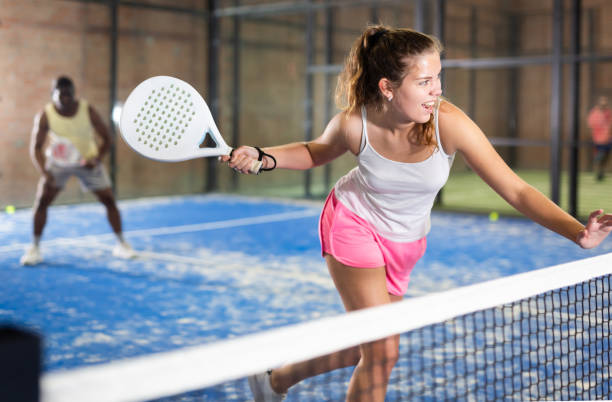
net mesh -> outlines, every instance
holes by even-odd
[[[391,401],[422,400],[485,400],[490,401],[504,399],[529,400],[581,400],[610,399],[610,299],[611,276],[607,275],[576,285],[556,290],[501,306],[479,311],[405,333],[400,335],[400,356],[390,378],[386,400]],[[352,370],[347,368],[313,378],[292,388],[286,400],[305,401],[343,401]],[[222,400],[249,400],[251,394],[245,380],[215,386],[199,394]],[[370,390],[366,389],[358,393],[367,394]]]
[[[253,399],[245,377],[288,362],[300,362],[293,367],[296,378],[284,377],[292,382],[299,381],[306,372],[327,372],[298,382],[287,394],[287,401],[345,401],[355,364],[359,358],[359,345],[373,348],[383,346],[380,359],[368,363],[360,362],[358,370],[368,371],[372,382],[350,386],[357,400],[372,400],[374,393],[384,390],[387,401],[428,400],[552,400],[610,399],[612,395],[610,372],[610,301],[612,254],[420,298],[410,299],[391,305],[259,334],[230,342],[233,349],[241,345],[236,355],[228,355],[222,344],[210,346],[205,355],[178,363],[192,373],[203,365],[224,378],[207,384],[198,390],[170,397],[159,395],[158,400],[213,400],[244,401]],[[59,380],[52,378],[47,384],[48,396],[60,394]],[[378,379],[385,366],[393,368],[388,382]],[[236,369],[234,374],[225,374],[223,367],[228,364]],[[399,338],[399,356],[393,347],[385,348]],[[169,373],[172,366],[162,365],[159,370]],[[340,348],[337,339],[345,339],[346,344]],[[66,380],[75,378],[66,372]],[[109,378],[102,386],[109,388]],[[383,338],[390,342],[376,341]]]

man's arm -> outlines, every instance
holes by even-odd
[[[48,121],[45,112],[43,110],[34,117],[34,123],[31,136],[30,147],[30,156],[35,167],[43,176],[50,178],[49,172],[47,172],[45,167],[46,159],[44,153],[44,145],[46,141],[49,129]]]
[[[94,164],[98,164],[109,150],[112,142],[112,137],[111,139],[110,133],[100,116],[94,108],[89,104],[89,116],[95,131],[101,141],[98,147],[98,152],[97,161],[94,161]]]

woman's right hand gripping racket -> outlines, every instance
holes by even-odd
[[[123,106],[120,122],[120,133],[127,144],[138,153],[150,159],[166,162],[174,162],[203,157],[230,155],[232,150],[223,139],[203,98],[191,85],[177,78],[166,76],[156,76],[143,81],[131,92]],[[257,175],[263,162],[255,161],[249,170]],[[215,142],[215,147],[208,146],[207,139],[208,135]]]

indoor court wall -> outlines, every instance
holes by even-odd
[[[172,75],[190,82],[217,111],[218,126],[230,144],[235,135],[239,143],[263,146],[301,141],[322,132],[329,117],[338,111],[332,99],[337,77],[349,47],[367,22],[377,21],[396,26],[411,26],[429,32],[437,32],[438,2],[426,2],[423,10],[417,10],[417,2],[398,2],[377,7],[367,4],[325,8],[322,1],[313,2],[313,36],[307,41],[308,13],[303,7],[286,7],[283,11],[264,13],[265,6],[291,2],[251,1],[216,1],[217,9],[228,12],[218,18],[218,69],[211,82],[210,42],[206,0],[144,1],[117,3],[116,100],[121,103],[138,83],[153,75]],[[446,0],[443,18],[444,60],[451,65],[444,70],[445,95],[475,120],[513,169],[539,172],[538,183],[546,194],[550,192],[551,82],[552,66],[544,61],[504,67],[462,67],[451,63],[548,57],[552,54],[553,0],[523,1],[469,0]],[[33,200],[38,175],[29,158],[28,148],[33,116],[49,99],[50,80],[63,73],[75,79],[77,94],[89,99],[110,126],[112,18],[107,1],[49,0],[0,0],[0,72],[5,78],[5,89],[0,100],[0,140],[5,149],[0,160],[0,204],[29,208]],[[325,167],[314,168],[311,172],[277,171],[265,178],[240,176],[208,159],[168,164],[147,160],[136,154],[117,136],[114,158],[104,160],[114,177],[116,196],[123,199],[160,195],[201,193],[210,190],[210,176],[217,176],[217,191],[247,194],[322,198],[337,179],[354,166],[354,158],[347,154]],[[598,94],[612,95],[612,25],[604,23],[612,17],[612,3],[601,0],[583,0],[582,5],[582,54],[602,55],[600,59],[581,62],[579,123],[580,149],[580,173],[588,176],[592,160],[586,116]],[[560,169],[567,172],[570,129],[568,88],[563,87],[559,120],[563,146]],[[72,203],[92,200],[73,179],[56,202]],[[563,1],[563,54],[570,52],[571,2]],[[586,180],[578,191],[595,193],[601,199],[611,199],[611,191]],[[439,206],[451,209],[464,209],[465,205],[447,202],[454,198],[452,178]],[[478,181],[458,157],[453,168],[461,180]],[[331,49],[327,49],[326,26],[331,21]],[[562,82],[569,82],[569,63],[564,64]],[[210,99],[212,81],[217,87],[217,100]],[[312,71],[312,67],[328,67],[328,73]],[[308,43],[313,53],[308,61]],[[568,185],[562,182],[564,198]]]

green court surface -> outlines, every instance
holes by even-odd
[[[481,179],[471,170],[456,169],[451,173],[448,181],[441,193],[441,202],[435,205],[435,209],[449,211],[468,212],[482,214],[487,214],[494,212],[509,216],[520,216],[519,212],[512,207],[498,195]],[[593,172],[582,172],[578,179],[578,216],[584,220],[594,209],[602,208],[606,211],[612,211],[612,174],[602,181],[596,181]],[[294,198],[304,198],[304,183],[300,181],[292,185],[276,186],[242,186],[240,193],[259,196]],[[548,170],[515,170],[518,175],[548,197],[550,197],[550,178]],[[564,172],[561,177],[561,207],[568,212],[569,194],[569,176]],[[313,180],[311,188],[311,194],[309,198],[323,200],[328,191],[320,180]]]
[[[472,171],[458,172],[454,171],[442,191],[441,202],[436,208],[447,210],[467,211],[481,213],[488,213],[494,211],[506,215],[521,215],[497,194]],[[597,182],[592,172],[582,172],[578,179],[578,215],[583,218],[595,209],[602,208],[607,211],[612,210],[612,177]],[[517,170],[516,173],[527,182],[546,195],[550,197],[550,179],[549,172],[544,170]],[[562,174],[560,191],[561,199],[561,206],[564,210],[568,210],[569,189],[569,178],[567,174]]]

